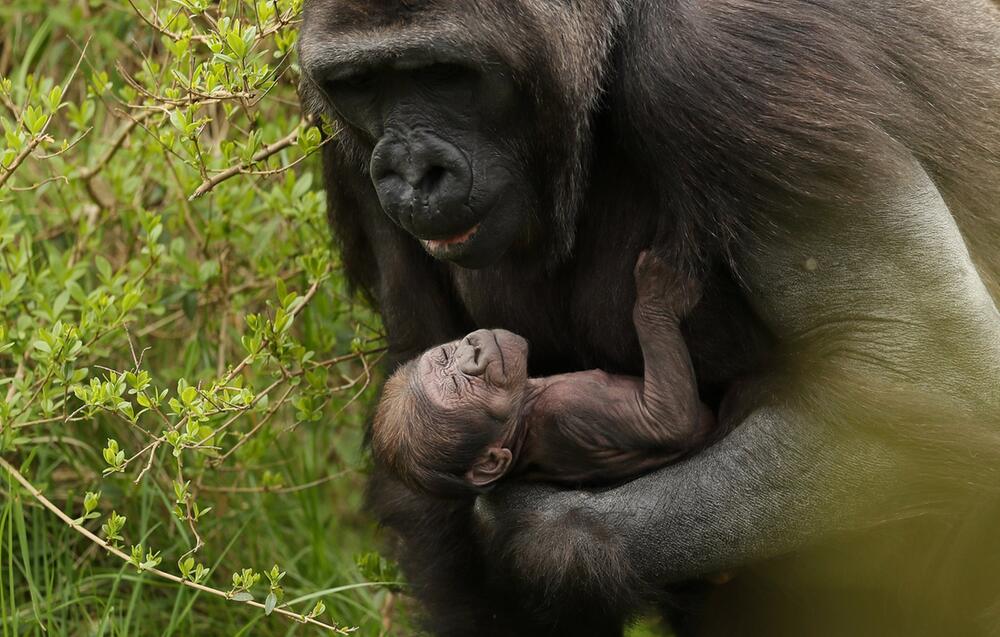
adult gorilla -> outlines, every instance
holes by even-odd
[[[307,108],[328,113],[343,126],[323,156],[330,206],[348,275],[381,309],[396,362],[477,327],[505,327],[531,340],[533,374],[595,368],[639,374],[642,360],[630,320],[632,265],[648,245],[705,281],[706,296],[686,326],[704,398],[719,407],[729,433],[704,452],[632,483],[591,494],[515,485],[465,508],[428,501],[376,475],[372,491],[376,512],[401,537],[400,556],[438,635],[617,635],[630,612],[657,603],[688,633],[732,635],[991,634],[1000,620],[997,473],[1000,456],[1000,320],[993,297],[1000,293],[1000,12],[990,0],[306,0],[300,48]],[[737,574],[728,585],[692,584],[717,571]]]

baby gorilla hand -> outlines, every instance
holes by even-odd
[[[671,315],[678,319],[685,317],[701,298],[701,286],[698,281],[668,265],[665,261],[648,250],[644,250],[640,254],[634,270],[637,293],[636,304],[637,309],[657,315]]]

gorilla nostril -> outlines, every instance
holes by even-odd
[[[426,194],[430,194],[436,191],[446,175],[446,169],[440,166],[431,166],[415,186],[416,189]]]
[[[472,189],[471,164],[462,152],[452,144],[422,130],[402,130],[386,133],[373,150],[369,167],[369,172],[382,208],[392,219],[411,235],[429,240],[458,236],[476,225],[467,203]]]

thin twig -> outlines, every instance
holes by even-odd
[[[347,469],[313,481],[301,484],[284,487],[271,487],[267,486],[253,487],[201,485],[198,490],[213,493],[226,493],[249,494],[255,493],[278,494],[285,494],[297,492],[312,488],[334,480],[349,474],[356,473],[355,469]]]
[[[0,456],[0,468],[4,469],[36,500],[66,524],[95,544],[129,564],[130,557],[75,521],[49,500],[9,462]],[[173,574],[154,568],[145,568],[141,570],[178,584],[238,603],[264,609],[264,604],[250,600],[242,602],[234,600],[224,591],[190,581]],[[274,612],[302,623],[311,624],[341,635],[348,635],[356,630],[356,628],[344,628],[328,624],[301,614],[275,607]]]
[[[7,167],[0,166],[0,187],[2,187],[10,178],[21,164],[35,149],[46,137],[45,133],[54,118],[54,112],[48,116],[38,133],[34,134],[30,140],[20,152],[15,157]],[[59,100],[60,104],[64,99],[69,87],[76,75],[81,65],[90,42],[88,39],[73,69],[62,88]]]
[[[45,179],[41,181],[25,187],[21,187],[9,186],[9,189],[14,192],[28,192],[36,190],[47,184],[58,181],[68,183],[69,180],[64,175],[57,175]]]
[[[252,166],[265,160],[287,148],[297,143],[301,131],[308,126],[308,122],[303,122],[291,133],[285,137],[267,146],[252,157],[250,161],[240,163],[204,180],[188,199],[193,200],[202,196],[223,182],[246,171]]]
[[[161,25],[158,18],[155,22],[151,20],[136,6],[132,0],[127,0],[130,6],[142,21],[155,30],[176,42],[182,40],[185,36],[174,32]],[[190,34],[188,37],[193,40],[203,42],[208,41],[208,36],[197,34]]]
[[[76,139],[59,150],[49,154],[37,155],[35,159],[44,160],[48,160],[63,155],[73,148],[86,138],[89,133],[93,131],[93,127],[89,127],[80,135]]]
[[[275,406],[271,407],[261,420],[246,434],[219,458],[214,461],[215,465],[222,464],[236,451],[240,448],[258,432],[285,403],[290,395],[295,389],[295,385],[290,385],[278,401]]]
[[[115,135],[112,142],[101,157],[91,166],[83,169],[76,173],[73,178],[88,181],[92,179],[104,169],[124,143],[129,137],[133,129],[150,115],[153,111],[147,111],[131,118],[123,124]]]

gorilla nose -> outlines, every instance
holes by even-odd
[[[457,147],[428,132],[422,131],[388,132],[374,148],[370,169],[372,179],[381,204],[386,213],[411,234],[424,239],[443,239],[462,233],[474,225],[475,220],[467,203],[471,190],[471,168],[465,156]]]

